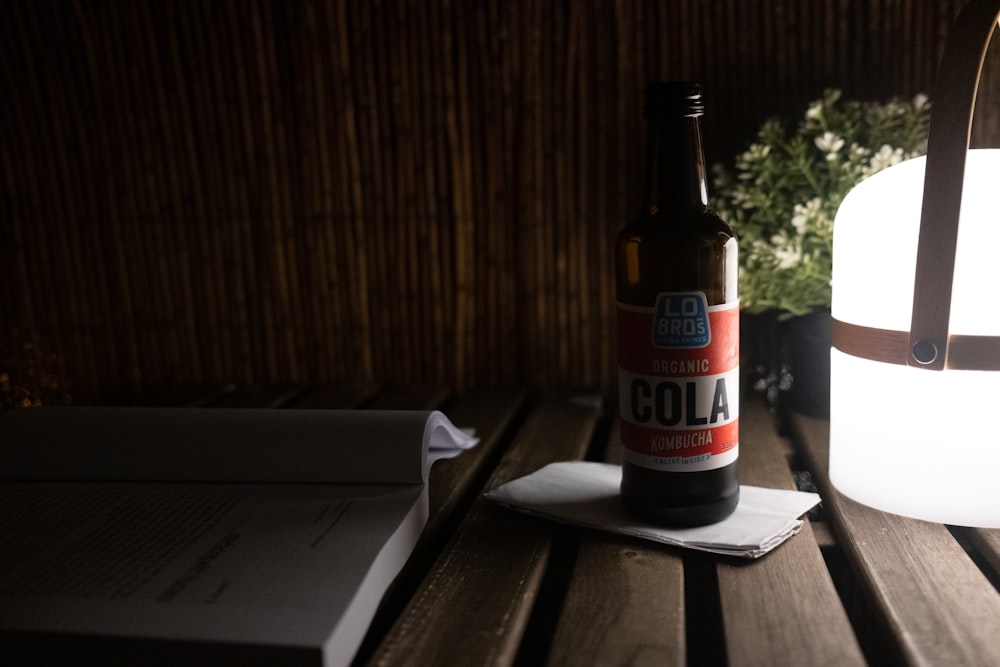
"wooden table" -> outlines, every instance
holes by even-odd
[[[478,390],[455,396],[444,390],[381,390],[375,387],[334,388],[304,392],[291,388],[231,390],[198,398],[205,405],[272,407],[440,408],[458,425],[476,427],[482,445],[458,458],[436,464],[431,477],[432,517],[409,563],[388,593],[356,662],[367,665],[615,665],[857,665],[861,664],[1000,665],[1000,531],[959,529],[889,515],[852,502],[831,489],[826,472],[828,424],[822,420],[794,417],[779,422],[755,396],[744,397],[741,419],[741,482],[790,489],[808,472],[824,499],[819,521],[808,522],[800,534],[758,561],[746,561],[663,547],[636,540],[562,526],[510,512],[482,498],[482,492],[554,461],[575,459],[618,460],[614,417],[599,396],[580,391],[531,396],[516,391]],[[192,402],[193,396],[169,396],[168,402]]]

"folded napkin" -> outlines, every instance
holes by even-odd
[[[797,518],[820,502],[818,494],[742,485],[738,508],[729,517],[717,523],[698,527],[670,529],[640,522],[625,511],[619,497],[621,466],[601,463],[574,461],[549,464],[534,473],[499,486],[484,494],[491,500],[516,510],[558,521],[702,551],[747,558],[758,558],[772,550],[800,530],[804,523]]]

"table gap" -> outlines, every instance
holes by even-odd
[[[866,661],[872,665],[885,665],[906,664],[902,649],[895,641],[895,635],[888,626],[883,616],[866,593],[866,588],[858,580],[846,556],[838,546],[822,547],[821,552]]]
[[[847,559],[840,548],[834,546],[821,549],[821,553],[835,587],[863,654],[870,664],[882,664],[874,658],[878,651],[875,640],[878,634],[872,630],[878,620],[872,615],[870,603],[861,593],[859,585]]]
[[[958,543],[964,550],[994,588],[1000,593],[1000,574],[977,545],[973,537],[973,533],[976,529],[957,526],[947,526],[949,531]]]
[[[514,665],[528,667],[547,663],[551,647],[575,566],[581,540],[579,529],[565,526],[555,526],[553,534],[553,541],[544,577],[540,587],[515,660]]]
[[[601,462],[606,461],[609,448],[615,446],[611,441],[611,434],[613,423],[613,414],[617,416],[617,403],[610,406],[605,402],[603,402],[601,415],[594,428],[592,437],[585,456],[585,460]]]
[[[687,665],[723,665],[728,663],[722,616],[716,560],[703,554],[690,553],[684,555],[684,597]]]
[[[569,589],[581,543],[582,534],[589,531],[580,528],[554,524],[553,542],[545,573],[514,664],[526,667],[546,663],[551,650],[552,641],[555,635],[564,602]],[[595,423],[584,458],[591,461],[602,461],[609,443],[612,424],[612,420],[607,403],[599,396],[582,396],[572,400],[589,404],[599,401],[601,413]],[[513,426],[512,432],[519,428],[528,411],[524,409]]]
[[[869,664],[900,664],[901,650],[897,647],[888,646],[885,637],[892,635],[883,619],[866,596],[865,589],[857,579],[845,554],[837,543],[837,537],[830,524],[829,511],[815,482],[818,473],[813,469],[810,461],[798,443],[793,414],[790,410],[778,408],[774,413],[776,430],[780,437],[787,438],[794,444],[788,464],[798,490],[820,494],[822,500],[804,516],[813,524],[826,523],[829,540],[820,545],[820,551],[864,657]]]

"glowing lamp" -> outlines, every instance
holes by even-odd
[[[970,0],[958,17],[946,47],[934,91],[927,156],[890,167],[859,184],[843,201],[834,224],[830,428],[830,478],[839,491],[863,504],[894,513],[942,523],[1000,528],[1000,254],[997,250],[1000,236],[1000,150],[968,150],[975,97],[987,46],[1000,14],[1000,0]]]

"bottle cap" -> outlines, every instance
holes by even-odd
[[[702,97],[702,87],[700,83],[689,81],[669,81],[654,83],[647,86],[644,92],[645,114],[646,118],[657,115],[700,116],[704,114],[704,105]]]

